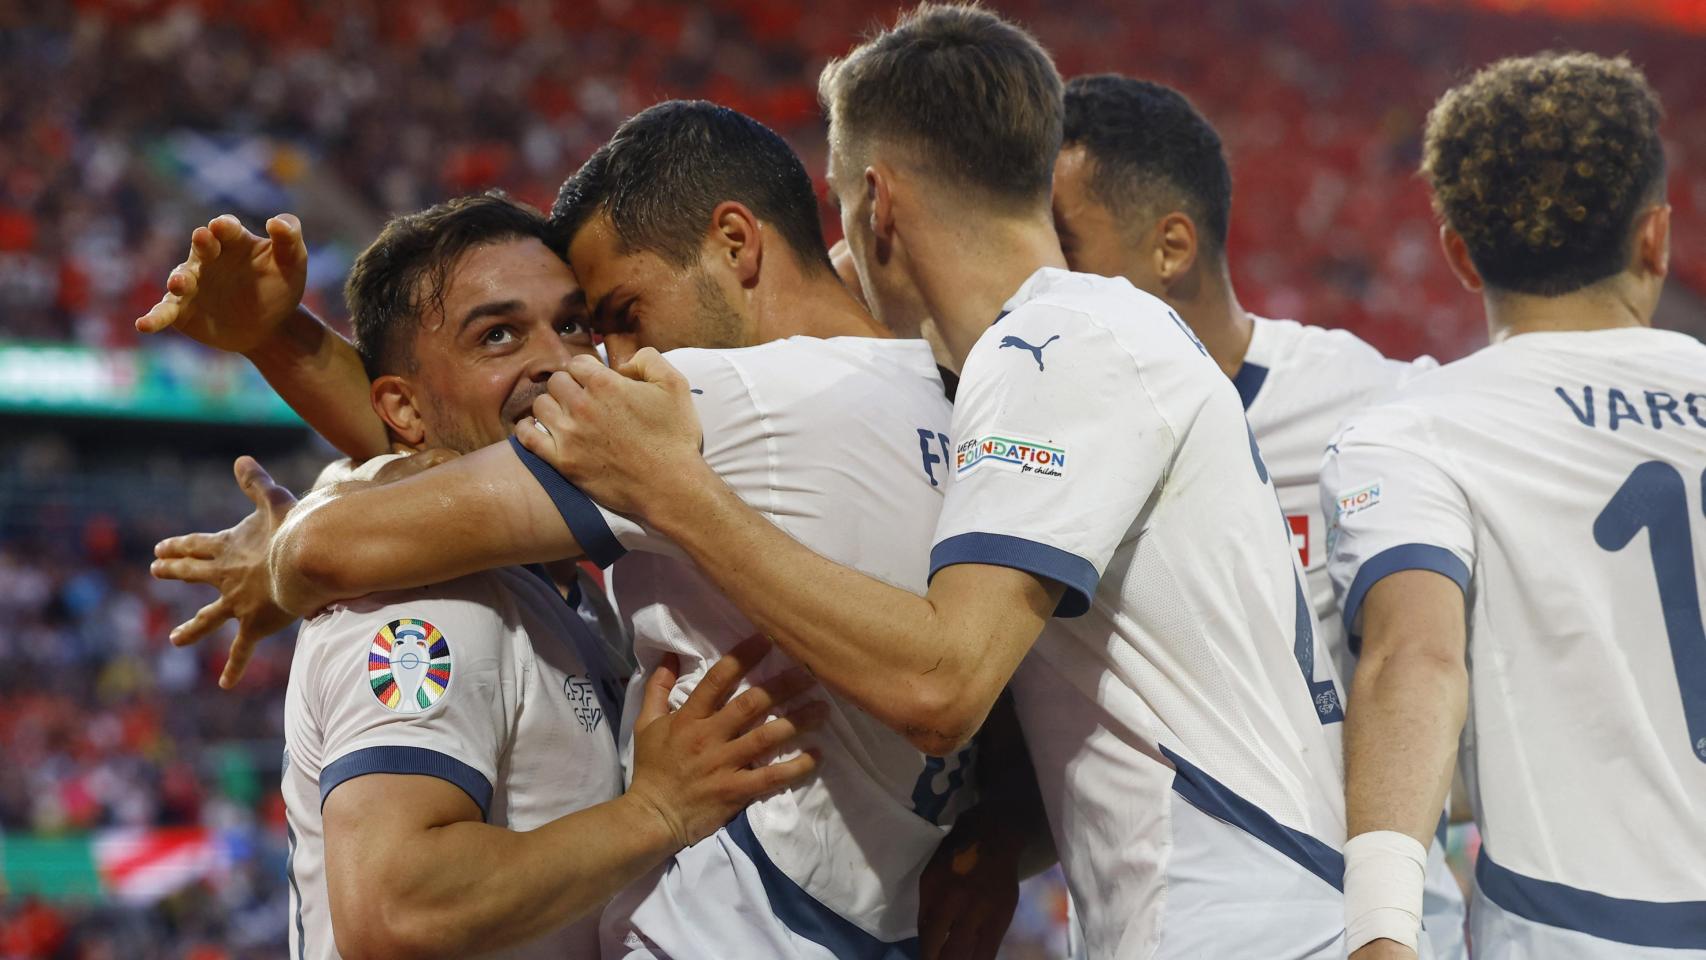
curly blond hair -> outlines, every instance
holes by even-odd
[[[1427,116],[1422,173],[1431,186],[1435,210],[1465,241],[1472,261],[1489,287],[1545,296],[1562,295],[1623,271],[1628,261],[1634,216],[1663,193],[1664,159],[1658,129],[1662,114],[1660,102],[1640,70],[1624,57],[1610,58],[1580,52],[1548,53],[1498,61],[1443,95]]]

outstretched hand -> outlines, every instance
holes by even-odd
[[[705,466],[700,456],[701,432],[687,380],[654,349],[644,348],[615,371],[591,357],[576,357],[567,371],[551,375],[547,392],[533,402],[534,421],[520,426],[516,434],[521,443],[606,508],[644,518],[657,506],[672,500],[677,485]]]
[[[194,533],[167,539],[157,544],[150,572],[157,578],[210,584],[220,590],[220,596],[170,633],[172,644],[183,647],[201,641],[228,620],[235,619],[239,626],[219,681],[221,688],[230,689],[238,682],[260,640],[288,626],[296,618],[273,603],[267,557],[272,536],[296,502],[288,490],[277,484],[255,459],[245,456],[234,461],[234,472],[239,485],[257,509],[233,527],[216,533]]]
[[[170,273],[163,298],[135,323],[137,331],[154,334],[173,327],[195,340],[220,350],[246,354],[265,344],[298,307],[305,287],[308,257],[298,219],[284,213],[267,221],[265,237],[249,233],[235,216],[223,215],[192,232],[189,256]]]
[[[816,683],[802,667],[792,668],[756,684],[731,701],[730,696],[742,679],[767,656],[773,644],[760,636],[742,642],[708,669],[682,707],[671,712],[667,702],[679,675],[679,658],[668,654],[648,679],[634,734],[634,775],[627,794],[656,812],[677,843],[686,847],[712,834],[751,803],[800,781],[815,770],[816,757],[807,751],[776,762],[768,762],[827,719],[827,702],[816,700],[762,723]]]

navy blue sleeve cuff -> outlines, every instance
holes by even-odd
[[[616,537],[602,513],[592,500],[565,478],[550,464],[530,451],[513,434],[509,441],[516,454],[549,496],[587,558],[602,568],[607,567],[625,554],[626,549]]]
[[[974,532],[953,536],[939,543],[932,549],[930,560],[930,577],[946,566],[970,563],[1003,566],[1020,570],[1061,583],[1067,589],[1054,612],[1055,617],[1068,618],[1080,616],[1088,610],[1100,576],[1092,563],[1075,554],[1050,546],[1014,536]]]
[[[484,775],[471,766],[444,753],[421,747],[390,745],[365,748],[347,754],[332,762],[322,771],[320,779],[320,796],[322,808],[331,791],[348,780],[370,774],[392,774],[432,776],[448,781],[461,789],[478,804],[483,821],[488,816],[493,787]]]
[[[1432,545],[1411,543],[1395,546],[1378,553],[1360,566],[1346,595],[1343,611],[1343,621],[1353,654],[1359,654],[1361,637],[1355,626],[1361,605],[1369,589],[1380,580],[1395,573],[1413,569],[1430,570],[1452,579],[1466,594],[1470,577],[1469,568],[1450,550]]]

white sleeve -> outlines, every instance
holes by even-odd
[[[321,802],[344,781],[372,773],[427,775],[441,778],[463,789],[487,816],[499,759],[510,739],[520,686],[504,615],[492,605],[507,603],[490,579],[480,575],[431,588],[380,595],[338,606],[306,623],[300,634],[296,656],[312,657],[307,701],[316,714],[327,760],[320,774]]]
[[[1177,438],[1147,390],[1136,361],[1112,333],[1077,312],[1043,304],[1029,304],[1003,318],[977,342],[967,360],[953,414],[954,480],[947,490],[930,560],[931,575],[953,564],[974,563],[1007,566],[1059,582],[1067,588],[1055,615],[1069,617],[1085,613],[1107,563],[1159,482],[1175,448]]]
[[[1378,408],[1353,417],[1326,450],[1320,485],[1323,513],[1328,521],[1328,568],[1354,653],[1360,642],[1360,606],[1370,587],[1384,577],[1403,570],[1426,569],[1445,575],[1467,592],[1475,559],[1473,524],[1468,504],[1460,488],[1441,467],[1423,422],[1415,414],[1395,408]]]
[[[717,351],[694,349],[671,351],[666,356],[689,381],[704,437],[703,457],[742,499],[762,510],[756,494],[769,491],[770,473],[763,420],[754,404],[749,387],[736,366]],[[548,494],[588,559],[605,568],[631,549],[683,557],[677,545],[644,524],[600,506],[548,464],[511,437],[511,446]]]

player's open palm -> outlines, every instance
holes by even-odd
[[[576,357],[566,373],[552,374],[547,391],[533,402],[534,426],[517,430],[517,439],[599,503],[612,510],[646,517],[652,508],[673,498],[677,483],[694,482],[695,468],[705,469],[700,454],[701,431],[687,380],[653,348],[642,349],[615,371],[591,357]]]
[[[195,340],[224,351],[246,354],[264,344],[291,315],[301,301],[305,286],[308,257],[298,220],[286,213],[266,221],[266,236],[258,236],[246,230],[234,215],[221,216],[192,232],[190,254],[169,274],[166,293],[157,304],[135,322],[137,330],[155,334],[171,326]]]
[[[816,684],[801,667],[788,670],[753,686],[731,700],[730,696],[747,672],[764,659],[772,644],[764,637],[755,637],[742,643],[711,667],[679,710],[670,711],[667,699],[678,678],[679,660],[668,655],[647,681],[642,708],[635,725],[635,772],[627,793],[655,810],[677,841],[684,847],[711,835],[750,803],[788,787],[812,773],[817,759],[808,751],[778,762],[768,761],[790,748],[801,735],[819,727],[827,717],[827,703],[815,700],[765,722],[767,717]]]
[[[296,618],[273,603],[267,557],[272,536],[297,501],[251,457],[241,457],[233,464],[237,482],[255,506],[255,511],[231,528],[215,533],[194,533],[168,539],[157,544],[151,572],[157,578],[210,584],[220,590],[220,596],[170,633],[171,642],[181,647],[204,639],[228,620],[236,620],[238,627],[219,685],[229,690],[239,680],[259,641],[288,626]]]

